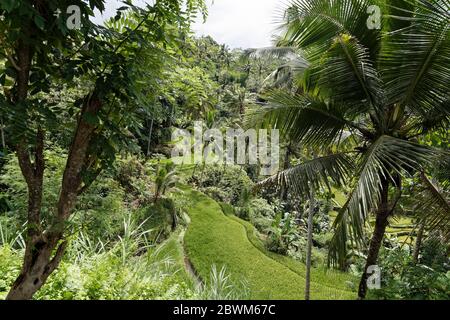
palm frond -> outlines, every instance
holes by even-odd
[[[368,49],[363,46],[354,38],[347,34],[343,34],[334,38],[330,47],[318,47],[305,53],[305,56],[311,64],[310,78],[307,81],[314,83],[316,88],[320,88],[321,95],[334,101],[344,101],[347,103],[360,104],[360,111],[370,111],[368,107],[372,107],[371,109],[380,113],[384,93],[378,73],[374,66],[375,63],[371,60]]]
[[[280,45],[291,46],[297,46],[304,49],[318,44],[329,43],[337,36],[343,33],[348,34],[355,38],[365,47],[370,49],[370,56],[374,57],[380,46],[380,30],[369,30],[367,27],[367,9],[372,5],[384,6],[384,1],[368,0],[332,0],[328,1],[318,0],[290,0],[280,16],[281,20],[280,27],[283,31],[282,39],[279,42]]]
[[[402,133],[405,135],[414,136],[423,135],[430,132],[435,131],[440,131],[444,132],[448,131],[450,124],[450,114],[443,113],[440,109],[443,108],[450,110],[450,100],[446,100],[441,107],[434,108],[425,113],[421,113],[417,115],[413,115],[413,114],[409,117],[407,125],[402,128]]]
[[[426,221],[429,231],[439,230],[447,239],[450,235],[450,204],[449,199],[445,196],[444,192],[441,192],[437,186],[430,181],[426,175],[422,172],[421,177],[422,184],[425,188],[424,192],[426,196],[416,209],[416,211],[422,219]]]
[[[272,72],[264,81],[265,84],[271,80],[274,81],[273,87],[278,87],[292,80],[296,77],[300,75],[309,67],[309,63],[305,59],[301,58],[294,58],[281,65]]]
[[[301,57],[298,53],[298,48],[292,47],[266,47],[262,48],[254,48],[248,49],[244,51],[244,57],[251,58],[270,58],[281,59],[285,58],[289,60],[294,59],[301,59]]]
[[[394,174],[405,175],[412,170],[416,172],[423,170],[425,165],[429,164],[439,154],[435,149],[424,146],[389,136],[380,136],[361,157],[357,171],[357,179],[354,187],[350,194],[346,203],[340,211],[334,223],[335,233],[330,244],[329,261],[330,264],[343,266],[347,255],[347,244],[350,240],[360,247],[364,245],[364,231],[367,219],[371,211],[375,210],[381,199],[382,185],[383,180],[391,181],[395,185]]]
[[[287,187],[293,193],[302,197],[308,197],[312,184],[317,190],[322,184],[330,187],[329,183],[331,182],[337,185],[341,185],[349,178],[351,173],[354,168],[349,153],[338,153],[316,158],[281,172],[276,175],[266,179],[257,184],[258,189],[271,185],[282,185]]]
[[[326,148],[339,139],[345,128],[357,129],[368,135],[368,131],[345,118],[352,113],[352,108],[348,106],[339,104],[328,103],[317,98],[306,95],[293,95],[287,92],[281,91],[270,91],[266,97],[268,103],[262,107],[258,106],[249,111],[245,118],[245,123],[246,127],[270,127],[280,130],[281,134],[293,141],[309,146]]]
[[[386,84],[388,100],[390,104],[398,104],[414,112],[425,114],[431,110],[438,108],[440,112],[450,115],[450,110],[446,108],[444,102],[449,99],[448,85],[450,81],[450,26],[449,21],[450,3],[446,0],[416,0],[413,13],[407,10],[397,13],[402,16],[392,17],[392,19],[411,20],[410,26],[392,32],[383,38],[383,46],[380,56],[380,71]]]

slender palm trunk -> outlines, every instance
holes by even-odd
[[[423,238],[425,226],[425,221],[422,221],[420,224],[417,236],[412,259],[414,264],[416,264],[418,263],[418,259]]]
[[[153,125],[154,121],[152,118],[151,121],[148,137],[147,149],[147,153],[146,153],[149,158],[150,155],[151,139],[153,129]]]
[[[291,157],[290,143],[287,147],[285,156],[284,161],[283,169],[285,170],[289,169],[290,165],[290,155]],[[281,201],[286,201],[288,197],[288,190],[287,186],[283,180],[281,187]]]
[[[358,295],[359,299],[365,299],[367,292],[367,281],[369,276],[368,271],[369,267],[376,265],[377,263],[379,251],[381,247],[383,239],[388,223],[388,218],[391,212],[389,208],[388,197],[389,182],[385,179],[382,183],[381,198],[379,207],[377,211],[375,226],[371,241],[370,242],[369,249],[363,274],[360,281]]]
[[[196,163],[195,164],[192,174],[192,178],[194,178],[196,173],[196,171],[199,165],[200,164]]]
[[[311,266],[312,246],[313,224],[313,219],[315,208],[314,187],[311,183],[310,190],[310,199],[308,218],[308,226],[307,245],[306,264],[305,287],[305,300],[310,300],[310,294]]]
[[[4,130],[3,118],[0,118],[1,123],[0,121],[1,138],[2,148],[4,153],[6,153],[6,144]]]
[[[155,192],[154,199],[154,203],[155,205],[158,201],[160,197],[161,192],[160,187],[157,187]]]

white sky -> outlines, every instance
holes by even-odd
[[[275,26],[273,22],[277,16],[276,14],[282,5],[282,0],[206,0],[209,6],[209,14],[206,24],[198,22],[192,27],[197,35],[211,35],[217,42],[226,44],[232,48],[249,48],[270,46]],[[115,15],[115,10],[123,4],[118,0],[106,0],[106,10],[101,18],[99,13],[96,20],[100,21]],[[134,3],[145,2],[145,0],[139,0]]]
[[[206,24],[195,24],[194,29],[198,35],[211,35],[214,39],[220,43],[224,43],[233,48],[240,47],[244,48],[253,47],[261,47],[270,46],[274,27],[273,21],[276,16],[276,9],[280,7],[280,0],[214,0],[214,4],[210,6],[208,18]],[[207,1],[211,4],[211,0]]]

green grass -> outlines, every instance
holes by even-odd
[[[350,285],[353,286],[356,284],[358,279],[351,275],[350,274],[324,268],[312,268],[311,272],[311,276],[315,284],[319,284],[318,290],[323,290],[330,289],[331,295],[336,290],[340,292],[344,290],[346,294],[350,289]],[[305,264],[292,258],[271,252],[265,249],[264,245],[257,235],[257,231],[252,224],[235,216],[228,217],[240,223],[245,227],[249,241],[257,248],[266,255],[285,266],[296,273],[303,278],[306,272],[306,268]]]
[[[185,235],[185,247],[188,255],[197,272],[204,279],[208,279],[212,264],[219,267],[226,266],[235,281],[240,281],[245,279],[251,293],[251,299],[285,299],[290,300],[303,299],[305,281],[303,276],[304,266],[300,263],[285,257],[270,255],[255,241],[250,242],[248,232],[250,226],[245,226],[242,222],[224,215],[219,204],[210,198],[199,192],[184,188],[184,192],[189,195],[194,204],[189,210],[191,221]],[[347,277],[334,274],[327,274],[322,271],[314,270],[311,294],[313,299],[354,299],[356,294],[347,289],[345,282]]]

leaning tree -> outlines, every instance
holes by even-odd
[[[104,11],[104,0],[8,0],[0,2],[0,62],[5,62],[0,65],[0,102],[8,148],[17,154],[19,164],[28,187],[28,201],[26,246],[22,268],[6,299],[30,299],[59,265],[68,243],[67,238],[69,222],[79,195],[89,187],[102,170],[110,166],[116,153],[129,145],[131,129],[140,126],[135,110],[145,107],[146,100],[158,78],[165,60],[177,51],[196,12],[204,11],[203,0],[157,0],[144,7],[133,6],[131,0],[124,1],[124,7],[119,8],[114,23],[104,26],[91,23],[94,9]],[[74,126],[65,128],[66,134],[71,136],[67,158],[58,199],[49,215],[43,219],[42,198],[46,166],[44,152],[48,145],[57,124],[61,106],[48,98],[45,93],[56,87],[63,91],[81,87],[82,94],[72,106],[64,106],[74,111],[64,113],[73,119]]]
[[[448,131],[450,119],[450,51],[449,0],[292,0],[283,17],[279,46],[299,52],[308,63],[296,77],[294,90],[277,90],[267,94],[267,104],[250,113],[249,123],[278,128],[292,141],[298,142],[303,146],[317,149],[319,157],[283,172],[265,182],[281,183],[289,186],[291,191],[308,197],[310,182],[318,187],[329,182],[344,183],[349,187],[348,199],[334,222],[335,233],[330,246],[329,262],[345,268],[349,246],[354,245],[367,249],[367,258],[358,293],[360,298],[365,298],[367,289],[368,267],[376,265],[386,228],[402,194],[402,179],[416,175],[427,190],[428,200],[422,209],[430,228],[440,228],[446,235],[450,234],[450,203],[428,178],[430,165],[437,160],[449,162],[449,154],[435,149],[421,142],[426,134],[440,128]],[[364,233],[373,213],[375,221],[371,238],[368,242]],[[378,29],[376,17],[378,7],[381,14]]]

